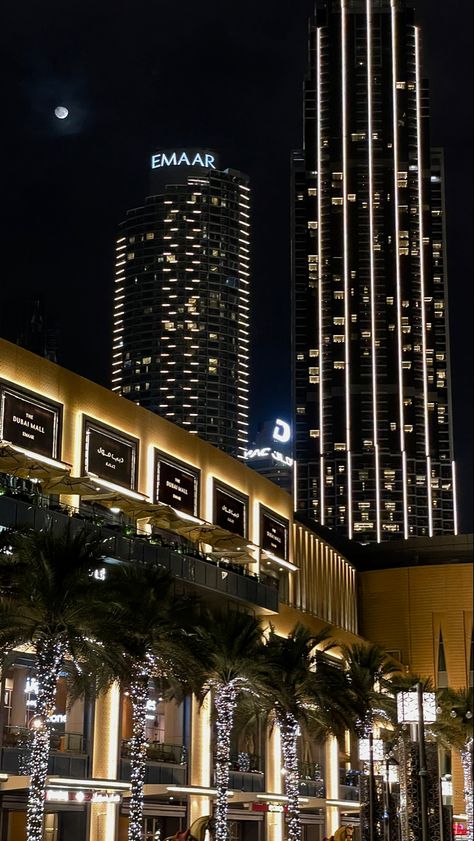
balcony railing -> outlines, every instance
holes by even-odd
[[[165,743],[152,742],[147,744],[147,762],[164,763],[178,765],[185,765],[187,761],[187,755],[185,746]],[[121,756],[126,759],[130,757],[130,752],[131,740],[123,740],[121,747]]]
[[[79,530],[86,523],[91,523],[100,528],[105,541],[105,551],[108,557],[129,562],[159,565],[169,570],[174,577],[193,584],[197,587],[220,592],[225,596],[259,606],[271,612],[277,612],[279,600],[277,580],[262,573],[257,575],[240,566],[219,563],[214,559],[198,551],[196,547],[175,541],[160,537],[151,537],[130,527],[124,529],[121,525],[108,522],[84,507],[77,509],[50,502],[48,497],[35,496],[30,499],[23,494],[17,494],[7,488],[5,493],[0,497],[0,525],[13,528],[25,527],[40,530],[51,528],[60,530],[69,522],[73,530]]]
[[[50,735],[50,749],[51,753],[59,752],[80,755],[88,753],[88,744],[86,739],[82,734],[70,733],[59,734],[53,731]],[[27,751],[32,738],[32,732],[28,728],[14,725],[3,726],[2,733],[1,747],[6,748],[20,748]]]

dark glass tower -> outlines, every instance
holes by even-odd
[[[330,0],[318,3],[310,28],[309,73],[305,83],[304,150],[293,155],[293,382],[297,510],[331,528],[362,541],[449,533],[457,530],[451,415],[443,167],[442,152],[430,148],[428,86],[422,75],[421,42],[413,11],[401,0]]]
[[[215,154],[198,150],[158,153],[152,157],[150,192],[143,206],[128,211],[125,220],[120,226],[116,249],[116,265],[112,387],[114,391],[159,414],[235,456],[242,456],[248,441],[249,328],[249,266],[250,194],[247,176],[233,170],[220,171]]]

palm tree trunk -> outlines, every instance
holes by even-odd
[[[471,737],[466,743],[464,750],[461,751],[461,757],[463,769],[464,783],[464,793],[467,822],[467,841],[474,841],[474,817],[473,794],[473,738]]]
[[[297,740],[299,727],[296,718],[290,713],[278,715],[277,719],[280,728],[285,774],[285,790],[288,802],[287,823],[288,841],[300,841],[301,835],[301,827],[299,797],[299,790],[300,778],[298,765]]]
[[[216,725],[217,733],[216,762],[216,776],[217,798],[215,813],[215,841],[226,841],[228,834],[227,820],[228,810],[228,796],[230,769],[230,739],[237,699],[237,694],[234,684],[230,683],[216,687],[215,695],[215,704],[217,715]]]
[[[49,717],[55,713],[56,688],[65,652],[64,644],[53,640],[45,643],[37,649],[36,664],[36,674],[38,685],[37,704],[30,750],[30,783],[27,810],[27,841],[43,841],[43,828],[46,784],[50,749],[50,728]]]
[[[131,791],[128,836],[128,841],[141,841],[143,832],[143,792],[146,768],[147,751],[146,730],[146,712],[148,696],[148,689],[150,677],[147,667],[142,664],[134,669],[134,676],[130,686],[130,697],[132,705],[133,729],[133,734],[130,744],[131,774]]]

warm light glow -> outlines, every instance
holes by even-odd
[[[88,476],[101,488],[121,494],[135,501],[146,502],[150,502],[150,500],[145,496],[130,490],[121,486],[98,477],[96,474],[88,472]]]
[[[215,797],[217,794],[217,788],[210,788],[187,786],[167,786],[167,791],[174,793],[180,793]],[[228,797],[233,797],[234,793],[232,790],[227,792]]]

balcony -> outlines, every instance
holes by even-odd
[[[145,777],[145,783],[152,785],[187,785],[187,763],[186,748],[182,745],[167,744],[154,742],[147,745],[147,759]],[[121,745],[120,772],[120,780],[130,781],[130,742],[125,740]]]
[[[340,769],[340,773],[339,778],[340,782],[339,787],[339,796],[341,800],[348,801],[360,801],[360,772],[352,769],[347,771],[346,769]]]
[[[230,788],[240,791],[253,792],[265,792],[264,764],[263,761],[258,755],[245,752],[241,752],[231,756],[231,761],[230,780],[229,784]]]
[[[53,732],[51,736],[51,749],[48,768],[49,775],[83,779],[89,775],[89,752],[87,740],[80,734],[66,733],[61,735]],[[0,750],[0,770],[11,775],[28,775],[29,745],[31,738],[31,731],[23,727],[13,726],[3,726]]]
[[[121,533],[121,528],[113,525],[100,523],[99,527],[106,542],[107,557],[130,562],[162,565],[177,579],[190,584],[199,589],[222,593],[225,597],[257,606],[267,613],[278,612],[279,594],[277,581],[266,574],[257,575],[247,572],[244,567],[221,565],[211,558],[196,551],[187,550],[185,554],[179,544],[157,545],[147,535],[131,530],[132,534],[126,536]],[[0,526],[12,528],[29,528],[37,530],[50,529],[60,531],[69,522],[73,530],[78,530],[91,521],[90,513],[82,509],[76,510],[51,502],[44,496],[31,501],[18,495],[3,494],[0,498]]]
[[[321,772],[321,768],[319,764],[299,761],[300,785],[300,796],[321,798],[324,799],[326,795],[325,783]]]

